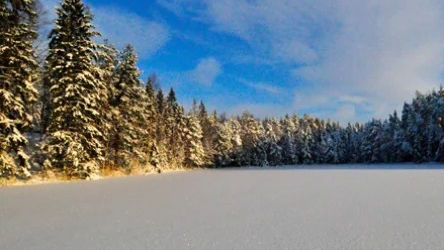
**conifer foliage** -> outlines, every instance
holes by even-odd
[[[1,0],[0,3],[0,177],[30,177],[29,173],[30,165],[28,161],[29,157],[25,152],[25,148],[28,142],[24,133],[29,130],[32,124],[32,106],[37,97],[37,92],[34,86],[38,76],[38,66],[33,48],[33,41],[38,37],[33,27],[36,21],[35,2],[31,0],[14,1],[6,0]]]
[[[34,0],[0,0],[0,178],[27,177],[46,168],[77,178],[88,178],[100,172],[101,167],[110,166],[130,172],[134,165],[147,171],[154,169],[159,172],[167,168],[199,167],[262,166],[315,164],[417,162],[444,161],[444,89],[440,89],[426,94],[417,93],[411,103],[405,103],[400,115],[395,112],[385,120],[373,119],[365,124],[355,123],[342,126],[338,123],[309,116],[286,115],[282,118],[259,119],[246,112],[239,116],[228,117],[209,111],[203,102],[194,101],[188,113],[178,101],[174,90],[170,89],[166,97],[155,75],[150,76],[144,86],[141,81],[141,73],[137,66],[137,56],[133,46],[127,45],[120,53],[111,43],[97,44],[93,38],[99,34],[92,25],[92,15],[86,5],[80,0],[65,0],[60,3],[54,27],[49,37],[49,50],[42,71],[37,63],[32,42],[37,38],[34,29],[36,19]],[[33,147],[27,147],[30,129],[41,132],[43,140],[41,149],[30,152],[40,161],[32,165],[26,152]],[[40,100],[42,124],[37,125],[32,120],[36,100]],[[34,86],[42,86],[40,99]]]
[[[137,59],[133,48],[129,44],[122,52],[120,56],[120,60],[116,70],[116,81],[114,84],[114,93],[110,103],[115,109],[114,117],[115,123],[112,134],[113,141],[111,142],[113,152],[114,164],[122,166],[128,166],[131,161],[134,160],[142,163],[146,160],[148,147],[147,142],[149,139],[149,127],[153,125],[148,123],[153,115],[151,108],[153,104],[149,99],[145,91],[141,88],[141,84],[139,80],[140,74],[136,65]]]
[[[203,136],[202,128],[196,115],[197,114],[191,113],[186,118],[185,141],[186,145],[185,146],[185,158],[184,162],[185,166],[196,167],[201,167],[205,165],[205,154],[202,142]]]
[[[94,36],[98,35],[91,23],[93,17],[81,0],[65,0],[57,10],[57,19],[55,23],[55,27],[50,34],[49,52],[45,63],[45,77],[48,88],[51,108],[48,123],[46,139],[43,149],[47,156],[46,166],[65,169],[70,175],[85,178],[97,171],[100,164],[104,159],[104,131],[106,119],[103,114],[103,107],[107,100],[107,92],[102,77],[102,72],[96,63],[97,59],[97,46],[93,40]]]

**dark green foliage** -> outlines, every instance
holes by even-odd
[[[25,148],[28,142],[24,133],[30,130],[32,125],[33,111],[33,105],[37,98],[37,92],[34,86],[38,78],[38,65],[33,48],[33,42],[37,36],[34,27],[36,21],[35,6],[35,2],[31,0],[13,1],[0,0],[0,5],[0,177],[4,177],[8,178],[12,176],[24,178],[30,176],[29,169],[30,171],[29,157],[25,152]]]

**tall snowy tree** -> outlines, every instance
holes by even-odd
[[[295,164],[298,162],[298,157],[296,149],[296,140],[295,136],[297,131],[297,128],[290,116],[286,115],[281,121],[282,129],[282,135],[279,141],[279,144],[282,149],[282,163],[290,165]]]
[[[156,80],[155,76],[152,76],[148,77],[145,87],[145,91],[147,96],[153,103],[154,105],[155,101],[155,87],[154,85],[156,81],[155,78]]]
[[[250,114],[248,112],[244,112],[240,118],[240,122],[242,126],[242,130],[241,134],[243,150],[243,156],[242,163],[245,165],[263,166],[267,166],[268,164],[266,157],[265,144],[262,138],[264,138],[265,131],[261,122],[260,122]]]
[[[232,130],[231,121],[227,121],[223,122],[217,123],[215,139],[213,145],[214,150],[215,152],[213,162],[216,168],[217,167],[230,166],[234,160],[233,158],[235,153],[234,151],[233,138],[234,131]]]
[[[278,139],[275,125],[276,123],[272,120],[268,119],[264,121],[264,134],[262,139],[267,158],[266,161],[269,165],[274,166],[282,164],[282,149],[278,144]]]
[[[438,130],[436,139],[437,141],[437,147],[435,153],[435,160],[438,161],[443,162],[444,160],[444,90],[442,86],[437,93],[437,97],[435,109],[436,121],[436,125]]]
[[[201,167],[206,164],[205,159],[205,154],[204,149],[202,143],[203,133],[198,118],[195,113],[190,113],[186,118],[186,127],[184,140],[185,146],[185,160],[184,162],[185,166],[194,167]]]
[[[71,176],[86,178],[97,171],[104,159],[104,136],[103,132],[106,123],[104,105],[107,101],[107,89],[101,78],[101,71],[97,64],[97,46],[93,39],[98,34],[91,23],[93,18],[89,10],[81,0],[64,0],[57,10],[57,17],[55,27],[50,34],[49,50],[45,65],[45,77],[47,84],[51,109],[48,121],[43,149],[47,156],[45,163],[46,167],[62,168]]]
[[[159,114],[157,112],[155,91],[158,85],[157,79],[156,75],[152,75],[148,77],[148,79],[145,88],[146,101],[145,105],[147,110],[146,109],[147,114],[146,127],[147,136],[145,140],[145,147],[147,148],[148,154],[147,160],[151,165],[155,167],[159,167],[161,163],[159,159],[160,155],[160,148],[157,142],[157,130],[160,121],[158,119]]]
[[[8,177],[12,176],[21,177],[30,177],[30,171],[29,157],[25,152],[25,148],[28,142],[24,134],[32,125],[32,106],[36,100],[37,96],[37,92],[34,86],[38,76],[38,65],[35,54],[33,50],[33,43],[37,36],[34,27],[36,22],[35,3],[33,0],[23,0],[19,1],[5,0],[0,0],[0,116],[0,177]]]
[[[111,147],[112,140],[110,140],[115,132],[114,129],[118,123],[117,116],[115,115],[117,111],[115,106],[112,105],[113,98],[117,93],[117,89],[115,88],[115,84],[118,80],[116,71],[118,66],[118,52],[116,48],[105,39],[105,45],[99,46],[98,57],[98,65],[101,70],[103,83],[104,83],[107,90],[107,94],[108,98],[103,107],[107,110],[104,114],[106,121],[106,126],[103,131],[105,139],[105,153],[104,155],[105,161],[104,165],[107,166],[112,165],[113,156],[110,154],[114,152]]]
[[[184,159],[184,146],[183,142],[185,135],[185,130],[186,124],[184,110],[177,101],[175,93],[171,88],[166,101],[163,117],[164,117],[165,127],[164,134],[166,142],[165,146],[167,154],[168,162],[173,166],[182,166]]]
[[[216,128],[218,121],[217,116],[218,115],[214,113],[212,114],[208,114],[206,107],[202,101],[201,101],[198,107],[197,106],[198,112],[198,116],[203,132],[203,144],[205,153],[205,157],[207,162],[211,162],[214,158],[216,153],[214,150],[214,146],[213,144],[215,139],[216,133]]]
[[[116,70],[117,80],[115,84],[116,93],[113,97],[111,104],[116,108],[116,115],[117,124],[112,139],[112,144],[114,160],[114,164],[121,166],[128,166],[133,161],[140,163],[146,161],[149,148],[147,144],[150,133],[148,129],[149,122],[152,118],[153,114],[151,109],[153,104],[148,99],[146,93],[141,87],[139,78],[140,74],[137,65],[137,58],[131,45],[127,45],[120,55],[120,62]]]

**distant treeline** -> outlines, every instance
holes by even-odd
[[[204,104],[195,102],[188,112],[178,103],[173,88],[165,97],[155,76],[150,76],[145,84],[141,83],[135,50],[129,45],[120,53],[109,43],[97,44],[93,38],[99,34],[92,25],[92,15],[88,7],[80,0],[63,0],[57,10],[57,18],[49,36],[48,50],[42,64],[37,58],[34,46],[38,16],[37,5],[34,0],[0,0],[0,177],[28,178],[45,170],[59,170],[72,177],[86,178],[106,167],[126,169],[134,164],[158,169],[182,167],[271,166],[284,164],[398,162],[444,161],[444,90],[434,91],[426,95],[418,93],[411,104],[405,104],[400,118],[396,112],[386,120],[373,120],[365,124],[349,124],[344,127],[336,123],[307,116],[288,115],[282,118],[257,119],[247,112],[235,117],[220,116],[213,112],[208,113]]]

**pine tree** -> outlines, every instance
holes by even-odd
[[[414,128],[412,128],[411,121],[411,115],[412,111],[411,109],[411,105],[404,103],[403,109],[402,112],[401,123],[402,131],[404,131],[404,136],[401,149],[401,158],[406,161],[412,161],[413,157],[413,152],[412,143],[414,134],[410,134]]]
[[[159,144],[158,146],[157,141],[157,128],[159,125],[158,115],[156,105],[155,89],[155,85],[158,85],[156,75],[151,75],[148,79],[145,87],[146,101],[145,105],[147,109],[146,112],[147,112],[146,129],[147,136],[145,140],[145,147],[147,148],[148,154],[147,161],[154,167],[160,169],[161,162],[159,158],[161,156]]]
[[[209,115],[205,106],[203,102],[201,101],[197,109],[198,109],[198,116],[203,132],[203,143],[205,154],[206,161],[210,163],[215,157],[216,152],[215,152],[213,143],[214,143],[215,138],[216,134],[216,126],[218,122],[217,116],[218,115],[214,113],[211,115]]]
[[[437,94],[437,99],[435,109],[436,121],[438,129],[437,136],[436,141],[437,139],[437,144],[435,154],[435,160],[440,162],[444,162],[444,90],[441,86]]]
[[[233,132],[231,128],[231,124],[230,121],[228,121],[217,123],[216,131],[215,140],[213,144],[214,150],[215,152],[213,161],[215,167],[220,167],[227,166],[231,165],[233,161],[232,157],[235,153],[233,151],[234,147],[232,139],[233,137]]]
[[[284,164],[291,165],[295,164],[299,161],[298,160],[296,149],[296,139],[295,137],[297,129],[296,126],[291,118],[290,118],[287,114],[281,122],[282,126],[282,135],[280,141],[279,139],[279,144],[282,149],[282,160]]]
[[[306,129],[301,130],[301,143],[299,147],[300,149],[300,158],[303,164],[309,164],[314,163],[313,155],[312,150],[312,146],[314,142],[313,135],[310,125],[304,128]]]
[[[298,150],[298,152],[299,156],[298,156],[300,163],[307,164],[315,163],[314,162],[313,156],[314,156],[312,151],[314,142],[314,138],[312,130],[312,118],[306,115],[301,119],[300,124],[300,128],[297,132],[296,137],[296,143]]]
[[[153,79],[155,79],[154,76],[150,76],[147,81],[145,88],[146,94],[149,99],[154,103],[155,99],[155,90],[154,85],[156,80]]]
[[[267,166],[268,164],[266,157],[265,145],[263,140],[265,131],[262,124],[250,114],[247,112],[243,112],[242,116],[240,121],[242,126],[242,135],[243,157],[242,162],[244,165],[263,166]]]
[[[137,58],[131,45],[127,45],[120,55],[120,62],[116,70],[117,80],[115,83],[116,95],[111,103],[115,106],[117,111],[116,115],[117,125],[115,129],[113,138],[114,164],[125,167],[129,165],[133,161],[139,163],[143,163],[147,160],[148,152],[151,148],[148,144],[149,136],[153,133],[148,129],[150,124],[148,124],[153,115],[152,110],[153,103],[148,98],[145,91],[141,87],[139,79],[140,74],[137,65]]]
[[[384,162],[397,162],[401,161],[402,155],[401,157],[402,142],[405,140],[403,132],[401,128],[401,122],[398,117],[396,110],[392,115],[390,115],[388,120],[383,123],[383,136],[384,140],[381,146],[381,151],[382,157]]]
[[[337,163],[338,159],[337,158],[336,145],[332,135],[331,123],[327,123],[327,124],[326,128],[321,131],[317,147],[316,148],[317,151],[316,156],[317,154],[316,161],[318,163]]]
[[[0,177],[8,177],[12,176],[21,177],[30,177],[30,171],[29,157],[25,152],[25,148],[28,142],[24,134],[32,125],[32,106],[35,102],[37,97],[37,92],[34,86],[38,76],[38,65],[35,54],[33,50],[33,41],[35,41],[37,34],[34,29],[37,17],[35,11],[35,2],[31,0],[13,1],[0,0],[0,37]]]
[[[155,107],[155,140],[156,146],[155,151],[150,151],[156,154],[156,156],[152,158],[153,160],[151,164],[154,165],[161,167],[159,168],[167,167],[168,163],[168,157],[167,147],[168,143],[166,135],[165,136],[166,130],[166,120],[165,122],[166,114],[166,101],[164,97],[162,89],[158,89],[155,98],[154,109]]]
[[[382,124],[380,120],[373,119],[372,121],[368,122],[365,126],[363,136],[362,138],[363,142],[361,145],[362,162],[369,162],[373,163],[381,161],[381,154],[382,132]]]
[[[184,144],[185,142],[185,158],[184,165],[190,167],[201,167],[205,165],[205,154],[202,142],[203,135],[201,126],[197,117],[196,114],[190,113],[186,118],[186,122],[185,139]]]
[[[112,101],[117,94],[117,90],[115,87],[115,85],[118,80],[116,71],[118,67],[118,52],[116,48],[106,40],[103,46],[99,46],[98,57],[98,65],[101,70],[102,74],[102,78],[104,83],[107,90],[107,94],[108,98],[104,105],[104,109],[108,111],[104,113],[106,120],[106,126],[103,132],[106,139],[105,142],[105,153],[104,157],[105,161],[105,166],[109,166],[113,164],[112,162],[114,158],[114,156],[110,154],[113,153],[112,146],[113,141],[109,138],[112,138],[115,132],[115,128],[117,127],[118,123],[118,116],[115,116],[118,112],[116,107],[112,105]]]
[[[50,34],[49,52],[46,59],[45,70],[51,110],[48,122],[43,149],[47,156],[45,163],[47,167],[63,168],[71,176],[86,178],[97,172],[104,159],[104,135],[103,131],[106,127],[106,121],[104,105],[107,101],[107,89],[101,78],[101,71],[97,64],[98,57],[97,46],[93,39],[98,34],[92,25],[92,16],[81,0],[65,0],[57,10],[57,16],[56,25]]]
[[[181,142],[184,140],[185,134],[184,128],[186,127],[185,120],[184,109],[177,102],[176,96],[174,90],[171,88],[166,101],[166,105],[164,111],[164,116],[165,127],[164,134],[166,143],[165,145],[168,162],[171,165],[177,167],[182,166],[184,161],[184,144]]]
[[[273,120],[265,120],[264,125],[264,130],[265,128],[263,141],[265,151],[266,153],[266,161],[269,165],[273,166],[280,165],[282,162],[282,149],[278,144],[278,139],[276,134],[277,134],[274,127],[275,123]]]

